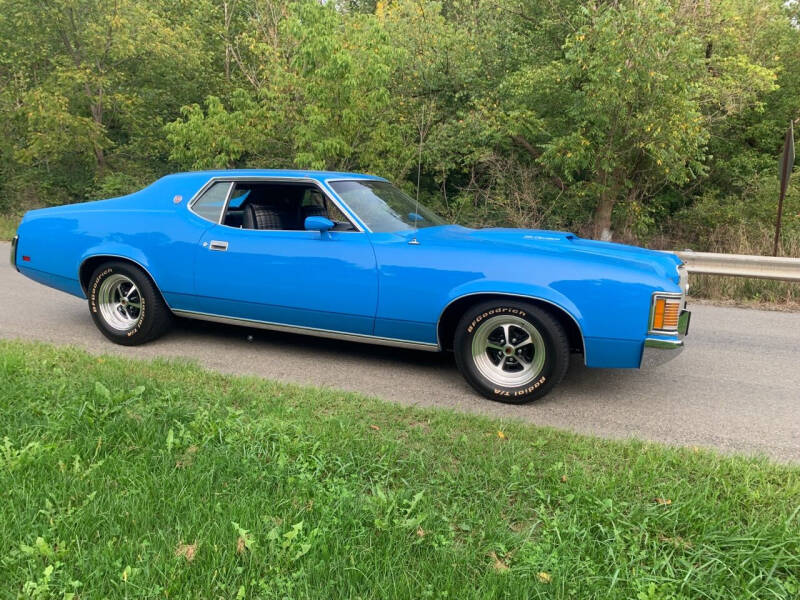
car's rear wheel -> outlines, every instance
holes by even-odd
[[[101,265],[94,271],[89,282],[88,295],[90,312],[97,327],[107,338],[116,343],[124,345],[138,345],[157,338],[167,330],[171,322],[171,313],[155,286],[146,274],[136,266],[120,261],[111,261]]]
[[[562,326],[546,311],[530,304],[512,301],[490,301],[470,308],[462,317],[456,329],[454,340],[454,351],[457,365],[465,378],[476,390],[489,399],[505,403],[522,404],[544,396],[563,379],[569,364],[569,343]]]

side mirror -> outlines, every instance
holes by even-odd
[[[413,222],[418,222],[423,221],[425,220],[423,216],[418,213],[414,212],[412,212],[408,214],[408,216],[409,220]]]
[[[332,221],[327,218],[319,216],[310,216],[305,219],[304,224],[305,230],[315,231],[319,231],[320,233],[324,233],[332,229],[335,225]]]

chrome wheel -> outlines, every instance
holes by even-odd
[[[97,303],[101,315],[106,324],[117,331],[126,332],[134,328],[141,315],[142,305],[142,298],[138,289],[132,280],[126,276],[118,273],[114,273],[103,280],[98,291]]]
[[[485,320],[477,329],[472,340],[472,356],[475,365],[480,374],[495,385],[514,388],[526,385],[540,375],[545,364],[546,350],[544,339],[536,327],[526,320],[512,315],[498,315]]]

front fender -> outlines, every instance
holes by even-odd
[[[585,364],[590,367],[636,367],[640,363],[651,289],[641,284],[604,280],[572,280],[553,283],[549,286],[503,281],[480,280],[468,282],[453,289],[442,312],[459,299],[480,294],[492,294],[531,299],[548,303],[567,313],[577,325],[583,341]],[[569,292],[569,296],[559,290],[560,285]]]
[[[559,308],[569,314],[583,332],[584,319],[580,309],[566,296],[551,288],[534,284],[526,284],[487,280],[479,281],[471,281],[450,290],[445,305],[440,313],[440,317],[453,302],[466,297],[481,294],[490,294],[520,297],[543,301]]]

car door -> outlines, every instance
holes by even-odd
[[[299,230],[255,230],[215,224],[204,233],[198,245],[195,264],[195,300],[191,311],[209,315],[297,327],[369,335],[373,333],[378,294],[378,282],[375,256],[368,234],[357,230],[324,232]]]

